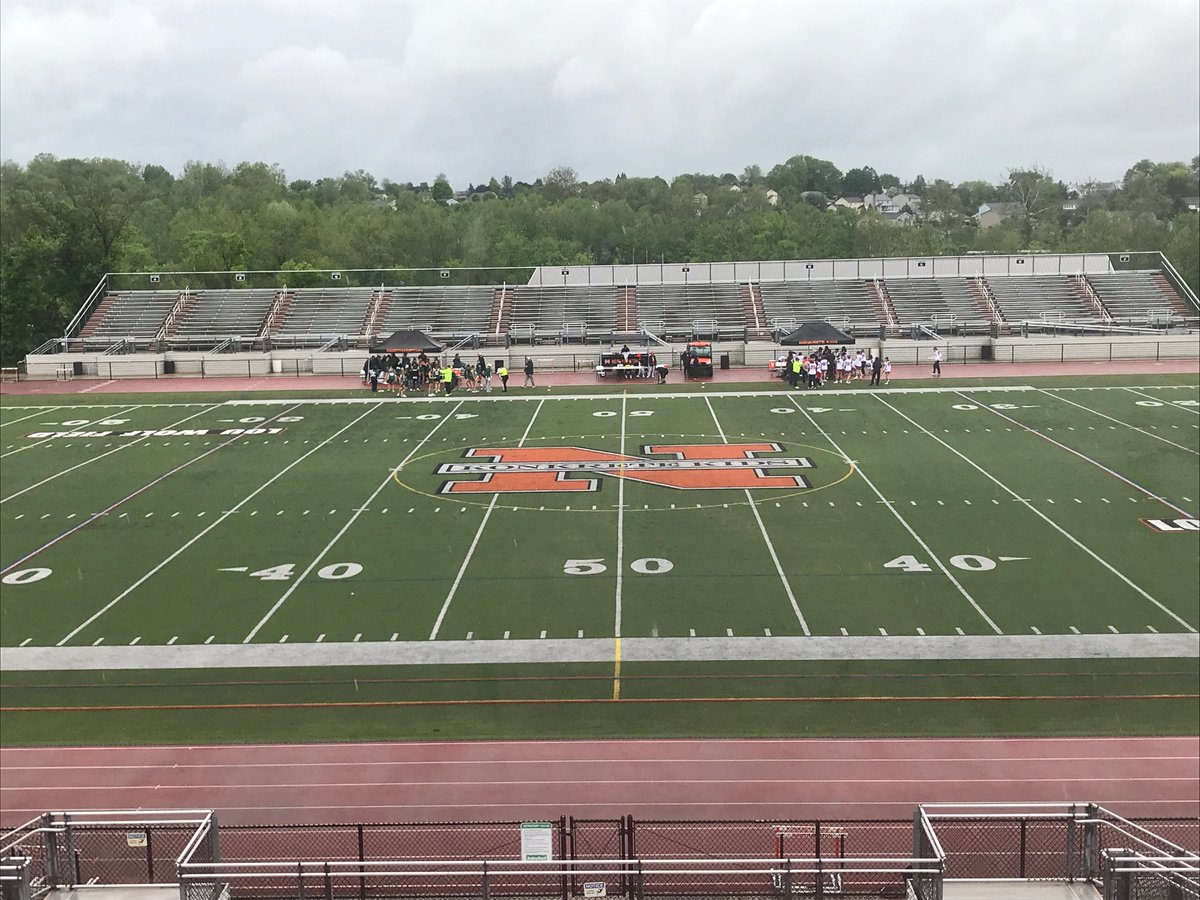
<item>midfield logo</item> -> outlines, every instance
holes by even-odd
[[[781,452],[785,449],[775,442],[736,444],[653,445],[641,447],[640,453],[660,457],[656,459],[577,447],[469,449],[464,454],[471,462],[441,464],[435,474],[458,476],[468,475],[483,476],[480,480],[446,480],[439,489],[440,494],[495,493],[598,492],[601,479],[571,477],[581,475],[601,475],[682,490],[811,488],[804,474],[770,475],[769,470],[814,468],[811,460],[804,457],[758,457],[763,453]]]

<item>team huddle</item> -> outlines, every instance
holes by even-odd
[[[836,352],[827,346],[806,354],[790,351],[782,367],[782,374],[793,389],[803,383],[806,388],[818,388],[828,382],[839,384],[870,378],[871,385],[889,384],[892,365],[888,357],[872,356],[870,352],[856,351],[853,355],[844,347]]]
[[[411,359],[406,353],[399,357],[394,353],[373,356],[366,360],[360,374],[364,385],[369,385],[372,392],[377,392],[382,385],[383,390],[401,396],[425,390],[427,397],[442,393],[450,395],[457,387],[475,393],[492,393],[493,375],[500,378],[502,393],[507,391],[509,372],[503,363],[494,370],[480,353],[474,363],[465,363],[457,353],[451,362],[445,364],[441,357],[431,358],[423,352]],[[524,368],[524,387],[535,386],[533,360],[527,357]]]

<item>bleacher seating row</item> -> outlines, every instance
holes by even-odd
[[[315,347],[339,336],[356,341],[407,327],[425,331],[440,341],[487,333],[499,287],[477,286],[290,289],[284,295],[274,289],[115,292],[105,296],[75,339],[86,347],[106,346],[122,341],[142,349],[157,339],[168,345],[215,346],[227,340],[252,341],[264,336],[288,346]],[[984,294],[989,291],[1006,322],[1049,320],[1076,323],[1160,324],[1168,318],[1196,318],[1158,272],[1135,271],[1086,276],[991,276],[973,286],[966,277],[887,279],[877,287],[866,280],[766,281],[754,284],[766,321],[778,327],[806,321],[827,321],[867,333],[889,322],[885,300],[897,325],[922,325],[935,330],[964,325],[987,327],[993,324]],[[619,294],[630,294],[624,310],[635,309],[638,327],[667,339],[741,339],[755,323],[749,321],[741,284],[733,283],[617,286],[518,286],[511,289],[503,338],[543,342],[611,338],[630,329],[618,327]]]

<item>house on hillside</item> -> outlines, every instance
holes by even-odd
[[[864,208],[863,198],[855,196],[843,196],[834,201],[833,207],[845,208],[859,210]]]
[[[1187,197],[1182,198],[1185,208],[1191,212],[1196,212],[1200,211],[1200,197]]]
[[[768,190],[765,195],[766,201],[772,207],[778,206],[779,202],[779,194],[774,190]]]
[[[994,201],[982,204],[978,207],[977,219],[980,228],[989,228],[1000,224],[1007,219],[1024,215],[1024,208],[1018,203]]]

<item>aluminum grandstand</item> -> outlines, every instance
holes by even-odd
[[[378,338],[400,328],[423,331],[450,349],[530,345],[553,360],[564,347],[635,342],[664,345],[698,339],[723,342],[737,364],[754,365],[785,334],[804,322],[825,321],[871,345],[908,349],[901,342],[958,341],[964,359],[1002,358],[1011,338],[1126,336],[1161,339],[1194,336],[1200,326],[1200,305],[1194,292],[1160,253],[1041,254],[766,262],[703,263],[496,270],[344,270],[325,272],[264,272],[112,273],[103,277],[60,338],[45,343],[26,359],[29,377],[52,377],[66,365],[76,374],[223,373],[221,358],[248,362],[230,372],[345,371],[327,364],[339,354],[358,356]]]

